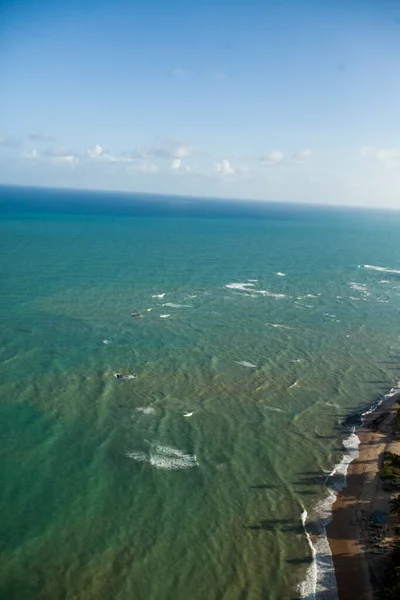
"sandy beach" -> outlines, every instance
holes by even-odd
[[[391,532],[394,525],[394,518],[389,515],[389,502],[391,495],[385,488],[379,474],[380,461],[384,450],[400,454],[400,441],[394,439],[393,431],[399,393],[385,402],[374,412],[367,416],[362,429],[356,433],[360,439],[359,456],[351,463],[347,476],[347,484],[338,497],[333,507],[333,519],[327,528],[328,539],[332,553],[336,576],[339,600],[373,600],[373,588],[379,581],[388,551],[392,543]],[[387,534],[383,541],[376,534],[376,527],[372,524],[371,517],[377,511],[381,511],[387,526]]]

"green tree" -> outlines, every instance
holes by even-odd
[[[400,494],[395,497],[392,498],[389,502],[389,504],[390,512],[394,514],[399,518],[400,518]]]

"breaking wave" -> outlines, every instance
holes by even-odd
[[[252,364],[252,363],[245,361],[233,361],[237,364],[248,368],[258,368],[257,365]]]
[[[380,272],[382,272],[394,274],[400,274],[400,270],[392,269],[386,267],[382,267],[371,265],[359,265],[360,268],[363,268],[373,270]]]
[[[258,294],[267,297],[272,297],[278,299],[287,297],[286,294],[277,293],[271,292],[267,290],[260,290],[254,289],[254,283],[232,283],[225,285],[226,288],[236,290],[253,294]]]
[[[137,462],[144,462],[149,464],[156,469],[171,470],[180,470],[198,466],[197,457],[194,455],[187,454],[180,450],[169,446],[157,445],[148,453],[140,451],[127,452],[127,456]]]

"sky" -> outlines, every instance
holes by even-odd
[[[394,0],[95,0],[2,0],[0,7],[0,183],[127,191],[232,198],[400,208],[400,1]]]

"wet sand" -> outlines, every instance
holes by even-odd
[[[379,475],[380,459],[384,451],[400,453],[400,441],[393,439],[393,428],[397,406],[396,402],[400,394],[396,394],[390,400],[385,402],[373,413],[366,417],[362,430],[356,433],[360,439],[359,457],[350,464],[346,487],[338,497],[333,507],[333,519],[326,529],[333,558],[338,590],[339,600],[373,600],[373,586],[379,579],[379,574],[390,544],[390,535],[391,517],[385,516],[389,529],[389,535],[384,542],[377,540],[369,521],[372,513],[377,510],[387,513],[391,494],[385,490]]]

